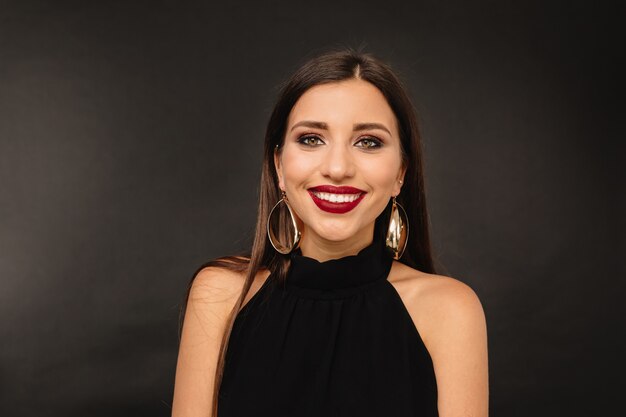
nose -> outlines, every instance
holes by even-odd
[[[350,150],[347,146],[343,146],[343,144],[336,144],[329,147],[324,157],[321,168],[322,175],[334,181],[340,182],[342,180],[354,176],[355,172],[355,165]]]

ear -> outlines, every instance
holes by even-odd
[[[396,178],[396,182],[395,182],[392,195],[395,196],[399,195],[401,191],[402,185],[404,182],[405,175],[407,169],[405,165],[403,163],[403,165],[399,171],[398,175]]]
[[[278,184],[281,191],[285,190],[284,182],[282,172],[281,154],[278,150],[278,148],[275,148],[274,153],[274,162],[275,168],[278,178]]]

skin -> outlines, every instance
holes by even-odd
[[[322,261],[355,254],[372,242],[375,219],[383,210],[391,197],[399,194],[405,171],[401,160],[400,143],[395,115],[378,89],[363,80],[354,79],[313,87],[302,95],[289,114],[283,150],[274,156],[279,182],[303,228],[301,247],[303,255]],[[488,417],[488,375],[486,322],[482,306],[474,291],[467,285],[453,278],[424,273],[394,260],[388,279],[402,300],[432,358],[437,381],[439,417]],[[196,277],[191,292],[184,323],[177,368],[172,416],[206,416],[212,405],[213,376],[218,357],[220,337],[225,327],[227,317],[242,289],[245,277],[235,272],[206,267]],[[316,206],[306,189],[324,184],[352,186],[368,192],[360,204],[348,213],[339,214],[325,212]],[[269,275],[269,271],[259,271],[244,303],[251,299]],[[377,123],[383,127],[354,132],[354,125],[364,123]],[[324,127],[302,126],[303,121],[324,122]]]

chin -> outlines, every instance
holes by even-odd
[[[353,237],[359,233],[359,229],[353,226],[349,226],[344,224],[335,224],[326,226],[318,224],[316,227],[311,228],[311,231],[317,235],[321,238],[328,241],[338,242],[345,241]]]
[[[334,242],[342,242],[354,235],[343,232],[341,234],[339,233],[322,233],[318,234],[320,237],[327,241]]]

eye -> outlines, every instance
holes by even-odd
[[[311,135],[302,135],[304,136],[299,137],[297,141],[299,143],[306,146],[313,147],[319,146],[324,144],[323,140],[317,136]]]
[[[365,137],[361,139],[355,144],[355,146],[367,149],[373,149],[380,148],[382,145],[382,141],[374,137]]]

